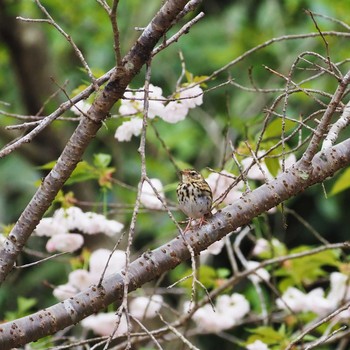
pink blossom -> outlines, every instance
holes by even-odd
[[[50,237],[59,234],[63,234],[68,233],[68,229],[67,229],[66,225],[59,222],[52,217],[48,217],[46,218],[42,218],[35,230],[35,234],[38,236],[48,236]]]
[[[82,236],[83,235],[78,234],[68,233],[65,233],[61,234],[57,234],[51,237],[48,241],[46,245],[46,250],[49,252],[59,251],[60,252],[73,252],[82,247],[84,240]]]
[[[111,251],[107,249],[98,249],[91,254],[89,263],[90,271],[95,282],[97,282],[101,275],[106,265],[108,259],[111,254]],[[108,266],[106,270],[106,276],[115,273],[119,272],[124,268],[126,263],[126,259],[125,252],[121,250],[116,250],[111,257]]]
[[[82,290],[87,288],[94,283],[94,282],[91,275],[87,270],[82,269],[78,269],[71,272],[70,272],[68,281],[70,285],[78,289],[78,290]]]

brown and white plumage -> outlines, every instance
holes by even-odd
[[[181,181],[177,188],[177,195],[179,204],[179,208],[191,219],[185,230],[186,231],[189,227],[191,223],[192,219],[201,219],[200,225],[205,222],[205,217],[211,213],[212,199],[212,192],[208,184],[204,179],[202,175],[193,169],[186,169],[180,172],[182,177]]]

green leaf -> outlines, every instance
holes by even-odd
[[[53,161],[49,162],[43,165],[38,167],[38,169],[47,170],[51,170],[54,166],[56,163],[56,161]]]
[[[332,196],[344,191],[350,187],[350,167],[349,167],[341,174],[334,184],[330,192],[330,196]]]
[[[277,176],[279,169],[280,171],[280,166],[278,158],[272,158],[266,157],[265,159],[265,163],[269,171],[274,177]]]
[[[248,333],[249,332],[254,334],[248,338],[246,344],[247,345],[256,341],[256,340],[260,340],[266,344],[269,345],[280,344],[281,348],[285,347],[281,345],[283,344],[287,344],[288,342],[288,338],[285,333],[285,329],[281,328],[277,331],[275,330],[271,327],[266,326],[262,326],[254,329],[247,329]]]
[[[14,320],[18,318],[23,317],[29,314],[32,307],[37,304],[37,300],[34,298],[30,298],[18,297],[17,302],[17,310],[15,311],[10,311],[5,313],[5,319],[8,321]]]
[[[109,164],[110,164],[112,159],[111,155],[102,153],[97,153],[99,154],[94,154],[93,164],[98,168],[103,169],[107,168]]]
[[[280,137],[282,133],[282,120],[283,119],[279,118],[271,122],[267,127],[264,135],[264,139]],[[286,134],[297,126],[297,123],[293,121],[289,120],[285,120],[285,123],[284,130]]]
[[[67,181],[66,184],[71,184],[85,181],[93,179],[98,179],[98,175],[93,167],[86,162],[87,161],[83,161],[79,163],[78,164],[76,168],[75,168],[70,177]]]
[[[327,275],[325,267],[329,266],[340,267],[339,257],[340,255],[340,250],[329,250],[308,256],[286,261],[281,268],[275,271],[275,276],[284,277],[279,284],[280,291],[285,291],[290,286],[296,286],[301,287],[304,283],[308,284],[314,282],[320,277]],[[290,251],[291,254],[310,250],[311,248],[307,246],[302,246]]]
[[[201,265],[198,270],[197,277],[203,285],[207,288],[212,288],[216,286],[215,282],[218,278],[218,275],[215,269],[211,267],[206,265]],[[190,277],[180,283],[181,286],[190,290],[191,290],[192,286],[192,277]],[[192,274],[192,269],[187,269],[180,278],[183,278]]]
[[[231,275],[231,270],[227,268],[218,268],[216,271],[218,279],[219,278],[226,278]]]

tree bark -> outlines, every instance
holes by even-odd
[[[248,224],[253,218],[301,192],[313,184],[323,182],[338,170],[350,165],[350,138],[340,144],[316,155],[312,163],[313,171],[309,177],[305,178],[304,173],[298,168],[300,161],[288,169],[274,180],[261,186],[254,191],[244,194],[240,199],[229,205],[217,213],[210,219],[208,224],[195,231],[189,231],[183,236],[179,235],[175,239],[152,251],[145,253],[130,264],[128,271],[114,274],[106,278],[99,287],[94,285],[71,298],[26,317],[0,325],[0,341],[1,349],[5,350],[22,345],[54,333],[78,322],[84,318],[105,308],[112,303],[120,305],[123,299],[124,283],[124,277],[127,273],[128,285],[128,292],[133,291],[166,272],[174,268],[182,262],[190,258],[190,251],[186,245],[191,245],[197,255],[210,245],[241,226]]]

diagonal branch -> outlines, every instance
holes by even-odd
[[[247,224],[256,216],[292,197],[314,184],[322,182],[338,170],[350,164],[350,138],[336,146],[319,153],[313,158],[312,165],[315,170],[307,179],[299,168],[301,161],[298,162],[275,179],[246,194],[214,215],[208,224],[203,226],[197,231],[190,231],[184,236],[178,236],[171,241],[152,251],[148,251],[129,265],[128,272],[128,292],[133,291],[190,258],[190,251],[186,245],[190,244],[194,251],[198,253],[237,228]],[[73,297],[29,316],[0,325],[0,339],[1,349],[5,350],[22,345],[58,331],[76,323],[88,316],[105,308],[111,303],[122,304],[124,289],[124,271],[107,277],[99,286],[94,285]]]
[[[0,283],[2,283],[13,267],[17,257],[31,234],[63,185],[76,167],[88,145],[92,141],[115,102],[122,97],[127,86],[149,58],[155,46],[172,25],[179,14],[184,8],[188,0],[169,0],[163,6],[143,32],[135,44],[123,59],[122,64],[113,72],[109,81],[105,87],[98,95],[84,118],[82,118],[78,126],[68,142],[52,171],[45,178],[18,220],[8,238],[0,248]]]

